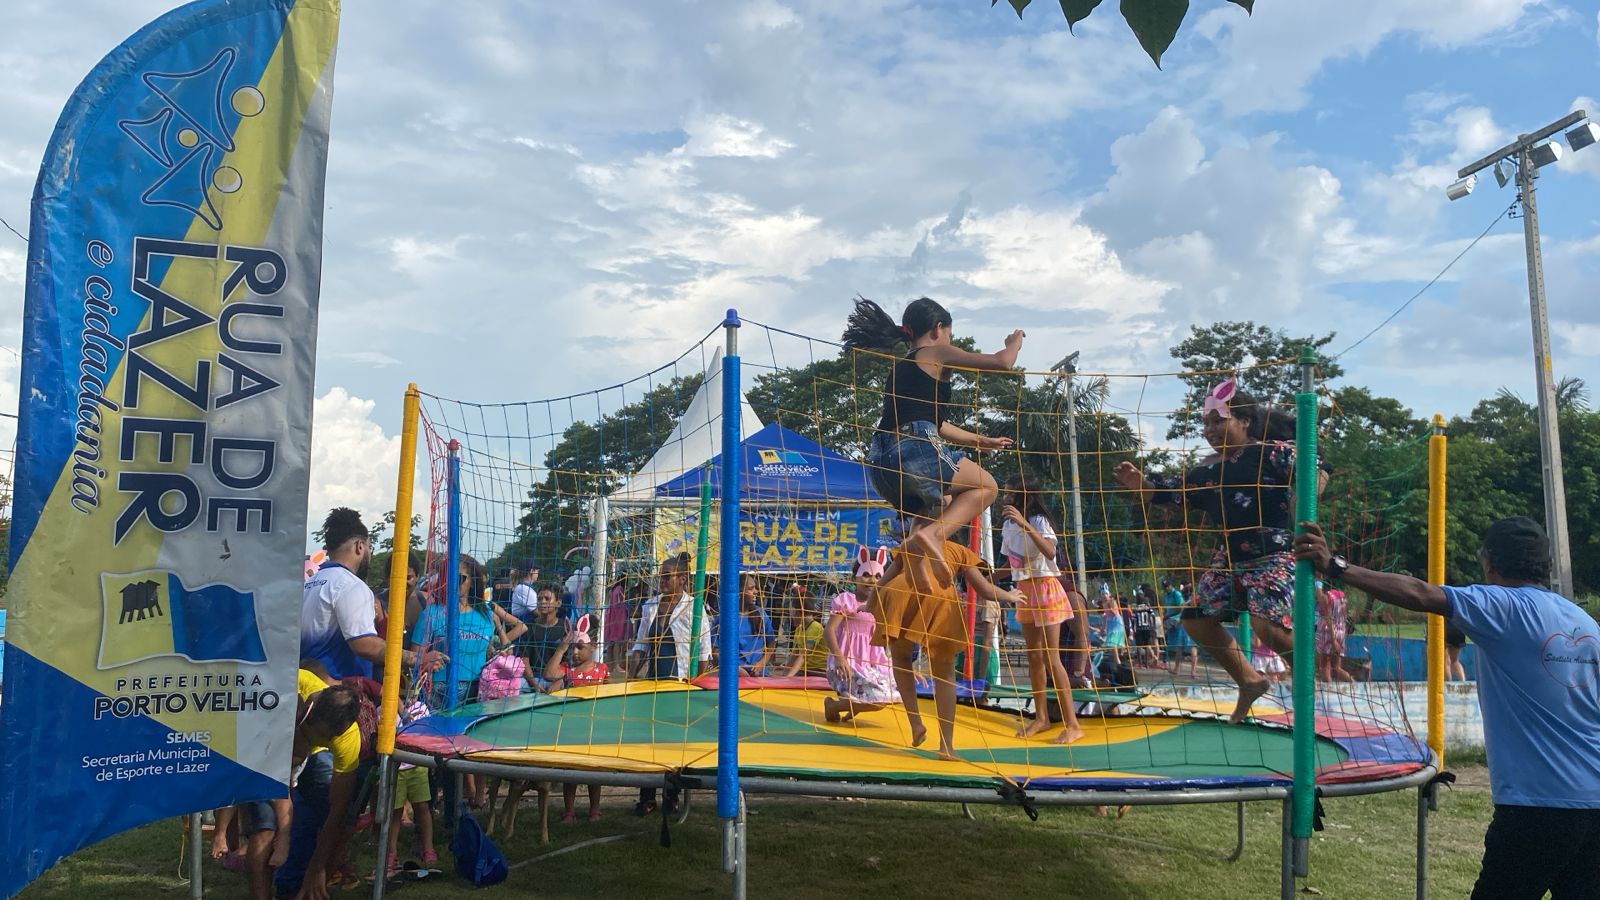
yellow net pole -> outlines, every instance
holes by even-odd
[[[1436,413],[1433,418],[1433,433],[1429,440],[1429,478],[1427,574],[1429,583],[1443,585],[1445,578],[1447,439],[1442,416]],[[1444,765],[1444,692],[1445,672],[1444,621],[1441,616],[1432,615],[1427,618],[1426,646],[1428,690],[1427,740],[1440,765]]]
[[[396,733],[399,702],[399,683],[402,666],[402,645],[404,636],[408,562],[411,531],[414,477],[420,398],[417,386],[413,383],[408,385],[404,398],[401,452],[397,485],[392,555],[390,561],[385,659],[377,752],[385,756],[393,754]]]

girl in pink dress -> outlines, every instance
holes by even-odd
[[[827,675],[830,685],[839,696],[824,699],[825,718],[832,723],[845,721],[860,713],[872,712],[901,701],[894,682],[892,666],[886,649],[871,642],[877,622],[873,613],[877,590],[889,559],[888,549],[882,546],[874,552],[864,546],[859,549],[854,576],[855,592],[843,592],[832,600],[832,617],[823,633],[829,652]]]

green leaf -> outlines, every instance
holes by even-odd
[[[1248,14],[1253,14],[1253,8],[1254,0],[1228,0],[1231,2],[1244,8]]]
[[[1142,46],[1160,69],[1162,55],[1174,39],[1189,6],[1188,0],[1121,0],[1120,11]]]
[[[1008,0],[1019,17],[1021,18],[1024,10],[1032,0]],[[998,0],[992,0],[991,7],[995,6]]]
[[[1075,24],[1088,17],[1093,10],[1100,4],[1101,0],[1059,0],[1062,11],[1068,23],[1070,32]]]

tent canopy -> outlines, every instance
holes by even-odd
[[[856,503],[883,503],[870,485],[867,467],[773,422],[741,442],[741,499],[755,502]],[[707,470],[699,466],[657,486],[654,493],[657,498],[681,498],[698,497]],[[720,478],[713,474],[711,478],[713,497],[720,497]],[[719,454],[710,460],[713,470],[722,464]]]
[[[721,444],[721,427],[723,396],[722,351],[720,347],[714,350],[703,381],[673,431],[649,461],[609,498],[612,502],[649,501],[657,496],[655,489],[670,480],[699,468],[719,451]],[[741,396],[741,438],[749,438],[762,428],[762,423],[745,397]]]

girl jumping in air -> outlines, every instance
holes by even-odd
[[[1269,680],[1251,668],[1249,659],[1222,625],[1249,614],[1253,633],[1290,664],[1314,665],[1314,661],[1292,660],[1293,557],[1291,551],[1294,523],[1290,506],[1295,446],[1282,438],[1293,434],[1294,414],[1274,409],[1239,390],[1231,378],[1216,386],[1203,401],[1202,434],[1215,453],[1177,478],[1151,478],[1130,462],[1120,462],[1113,474],[1123,487],[1136,493],[1144,504],[1167,503],[1188,511],[1203,511],[1219,532],[1216,552],[1182,613],[1183,623],[1200,648],[1222,665],[1239,686],[1239,699],[1229,721],[1238,723],[1248,716],[1252,703],[1269,689]],[[1316,487],[1319,494],[1326,481],[1326,469],[1320,470]]]
[[[925,297],[909,303],[897,324],[880,306],[858,297],[843,336],[844,347],[854,350],[890,351],[903,344],[907,352],[893,364],[885,390],[883,411],[867,457],[873,487],[887,502],[919,523],[906,531],[905,548],[926,560],[939,584],[949,584],[953,576],[944,556],[944,540],[994,502],[998,490],[994,478],[977,463],[950,445],[995,451],[1012,445],[1010,438],[982,436],[947,422],[952,393],[951,370],[1008,371],[1014,366],[1025,335],[1019,328],[1006,338],[1003,350],[988,354],[970,352],[952,345],[952,317],[941,305]]]
[[[1070,680],[1060,657],[1060,624],[1073,617],[1072,605],[1060,581],[1060,570],[1056,563],[1057,539],[1040,494],[1022,473],[1007,480],[1002,498],[1002,550],[1010,564],[1016,589],[1027,599],[1016,611],[1025,641],[1035,711],[1033,720],[1024,723],[1017,731],[1017,737],[1030,737],[1052,726],[1046,692],[1054,683],[1064,727],[1055,743],[1070,743],[1085,735],[1075,716]]]

